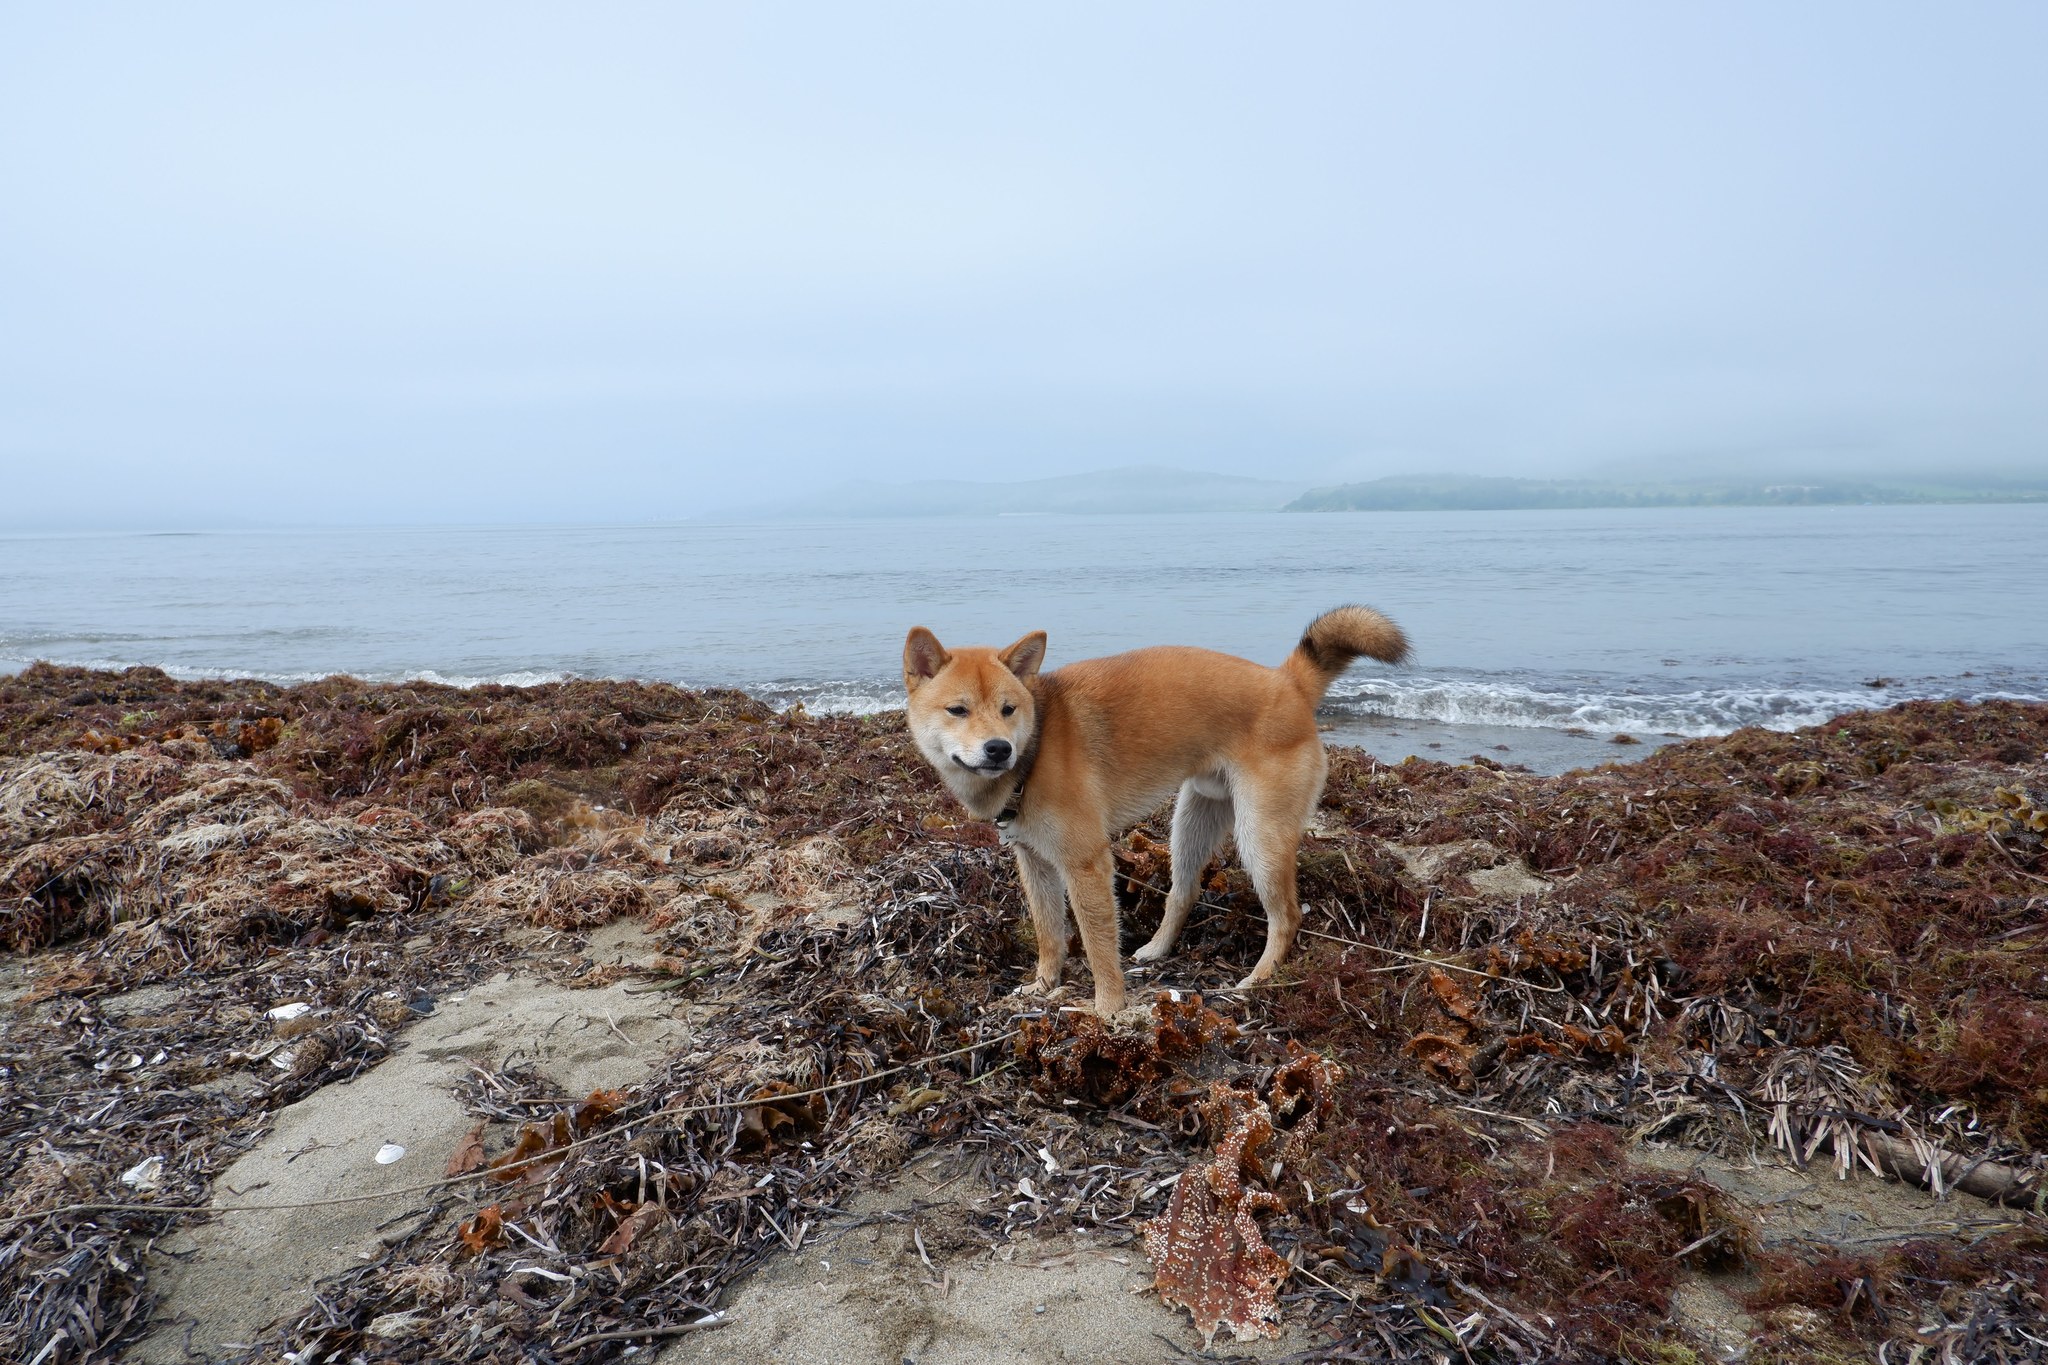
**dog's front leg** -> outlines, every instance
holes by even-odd
[[[1037,972],[1030,988],[1048,994],[1059,986],[1066,956],[1069,933],[1065,882],[1058,865],[1018,843],[1015,847],[1016,863],[1031,915],[1037,946]]]
[[[1204,796],[1199,786],[1192,781],[1182,785],[1174,811],[1171,834],[1171,884],[1159,927],[1152,939],[1133,954],[1135,962],[1154,962],[1169,956],[1201,888],[1201,873],[1230,832],[1235,815],[1231,800]]]
[[[1113,884],[1114,860],[1106,845],[1088,859],[1068,862],[1064,868],[1067,888],[1095,984],[1095,1013],[1105,1018],[1125,1008],[1125,989],[1119,958],[1119,919]]]

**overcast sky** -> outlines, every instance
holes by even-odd
[[[0,32],[0,525],[670,518],[843,478],[1023,478],[1140,462],[1315,480],[1422,471],[1576,473],[1630,460],[1671,474],[1722,467],[2048,467],[2048,5],[2024,4],[1091,4],[10,5]]]

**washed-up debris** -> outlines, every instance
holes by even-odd
[[[1212,1161],[1186,1173],[1177,1182],[1166,1213],[1144,1225],[1144,1250],[1155,1268],[1157,1290],[1166,1302],[1186,1308],[1209,1346],[1220,1328],[1228,1327],[1239,1342],[1279,1335],[1278,1288],[1290,1272],[1288,1262],[1265,1244],[1256,1215],[1285,1208],[1282,1198],[1246,1181],[1246,1170],[1258,1171],[1261,1150],[1273,1139],[1272,1116],[1263,1104],[1253,1099],[1234,1106],[1231,1124]]]
[[[2048,1243],[2038,1206],[2048,1135],[2047,706],[1913,702],[1787,735],[1750,730],[1559,778],[1334,752],[1323,812],[1301,858],[1304,935],[1273,987],[1233,992],[1265,929],[1250,883],[1233,864],[1212,868],[1177,955],[1148,978],[1175,988],[1131,1020],[1021,1004],[1009,994],[1031,954],[1013,873],[986,827],[961,822],[891,718],[775,715],[741,695],[589,681],[529,689],[176,681],[39,666],[0,682],[0,939],[23,977],[0,1034],[0,1357],[109,1360],[136,1336],[154,1288],[146,1248],[212,1198],[214,1177],[293,1100],[379,1063],[424,1012],[505,968],[656,993],[692,1018],[690,1041],[641,1085],[579,1097],[539,1073],[479,1070],[463,1094],[475,1127],[416,1175],[462,1181],[364,1263],[337,1268],[255,1353],[337,1358],[593,1361],[715,1319],[728,1285],[766,1257],[809,1246],[849,1191],[937,1148],[985,1195],[959,1246],[1083,1228],[1103,1242],[1156,1240],[1161,1287],[1209,1332],[1304,1332],[1310,1359],[1680,1360],[1693,1346],[1671,1311],[1682,1277],[1746,1272],[1754,1360],[2036,1352]],[[1630,1165],[1641,1142],[1747,1160],[1758,1151],[1863,1181],[1876,1169],[1940,1189],[1953,1236],[1916,1225],[1871,1245],[1784,1232],[1700,1181]],[[1141,937],[1164,897],[1163,820],[1119,851],[1125,926]],[[595,960],[582,936],[622,917],[649,931],[649,966]],[[121,1181],[150,1159],[154,1189]]]
[[[398,1311],[381,1315],[370,1322],[364,1331],[368,1337],[381,1340],[393,1340],[403,1338],[421,1329],[423,1314],[416,1311]]]
[[[1212,1044],[1237,1038],[1236,1025],[1205,1006],[1199,994],[1160,993],[1150,1007],[1149,1027],[1134,1030],[1120,1029],[1090,1012],[1062,1012],[1023,1021],[1015,1048],[1041,1094],[1081,1096],[1099,1105],[1128,1105],[1142,1117],[1157,1118],[1183,1106],[1201,1092],[1199,1085],[1176,1096],[1161,1091],[1162,1081],[1187,1072],[1188,1064]]]

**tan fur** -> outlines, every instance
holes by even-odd
[[[1315,709],[1332,681],[1360,654],[1395,663],[1406,656],[1407,642],[1394,623],[1370,608],[1346,605],[1317,618],[1279,669],[1195,647],[1159,647],[1083,661],[1040,676],[1047,636],[1033,632],[1002,651],[982,646],[947,650],[928,629],[913,628],[905,642],[904,668],[909,726],[920,749],[970,814],[992,820],[1012,801],[1017,763],[1037,746],[1010,836],[1037,934],[1039,964],[1031,987],[1047,992],[1059,985],[1068,941],[1067,906],[1071,904],[1094,979],[1096,1012],[1112,1014],[1125,1005],[1110,843],[1178,792],[1171,833],[1172,884],[1158,932],[1134,957],[1147,962],[1167,956],[1194,903],[1201,870],[1231,834],[1269,918],[1265,950],[1242,986],[1266,981],[1291,946],[1300,922],[1295,870],[1300,835],[1319,797],[1328,766],[1315,722]]]

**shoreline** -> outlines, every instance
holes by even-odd
[[[1663,748],[1693,738],[1721,738],[1629,731],[1606,733],[1576,728],[1520,727],[1451,723],[1383,717],[1336,716],[1322,718],[1321,728],[1325,743],[1359,749],[1384,763],[1397,764],[1410,757],[1456,765],[1477,762],[1520,768],[1543,777],[1606,764],[1636,762]]]
[[[1336,695],[1327,701],[1317,717],[1326,743],[1362,750],[1383,762],[1397,763],[1410,756],[1441,762],[1468,763],[1477,759],[1551,776],[1577,768],[1636,761],[1663,747],[1688,740],[1721,738],[1743,727],[1676,732],[1653,725],[1557,725],[1445,720],[1362,711],[1357,696]],[[843,682],[799,685],[782,682],[727,687],[535,669],[492,676],[451,675],[428,669],[392,676],[261,672],[232,669],[167,668],[157,665],[60,664],[39,660],[24,664],[0,664],[0,681],[40,666],[117,677],[133,673],[179,685],[258,684],[285,690],[305,686],[423,687],[478,691],[586,684],[661,687],[742,695],[779,714],[799,709],[810,715],[899,715],[902,705],[880,705]],[[1840,715],[1916,700],[2048,700],[1989,688],[1962,698],[1885,679],[1885,689],[1873,689],[1869,704],[1813,709],[1794,718],[1756,727],[1783,734]],[[1655,704],[1659,697],[1619,694],[1598,698],[1610,711],[1616,703]],[[1498,689],[1505,700],[1532,695],[1526,686],[1511,683]],[[1743,685],[1730,690],[1746,696],[1773,691],[1762,685]],[[1846,691],[1830,695],[1846,703],[1864,700]],[[1485,684],[1459,683],[1468,698]],[[1384,679],[1372,674],[1359,681],[1384,686]],[[1429,691],[1441,690],[1444,684],[1429,682]]]
[[[1479,760],[1550,776],[1576,768],[1635,761],[1663,747],[1692,738],[1716,738],[1647,731],[1617,731],[1455,722],[1358,714],[1340,701],[1338,708],[1325,707],[1317,717],[1325,744],[1359,750],[1389,764],[1411,757],[1456,764]],[[97,676],[121,677],[138,670],[178,685],[255,683],[284,690],[308,686],[349,685],[396,688],[419,686],[467,691],[521,690],[573,683],[663,687],[740,694],[775,713],[899,717],[902,707],[818,707],[793,695],[789,686],[709,688],[631,678],[588,677],[537,670],[494,678],[451,677],[431,670],[396,678],[365,679],[351,674],[275,675],[229,670],[168,670],[152,664],[109,668],[34,662],[11,670],[0,666],[0,679],[19,676],[37,666],[72,670]]]

